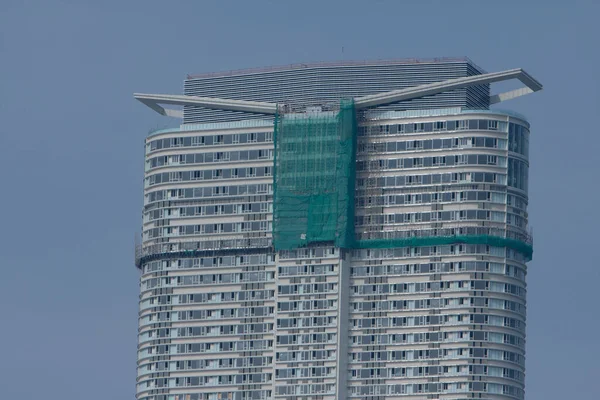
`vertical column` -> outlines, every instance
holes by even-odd
[[[348,351],[349,327],[350,284],[351,262],[351,252],[346,250],[339,249],[341,262],[338,272],[338,326],[337,345],[336,352],[337,356],[336,379],[337,400],[347,399],[347,387],[348,365],[349,351]]]

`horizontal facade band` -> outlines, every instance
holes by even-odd
[[[514,239],[509,237],[491,234],[470,234],[469,233],[444,236],[420,236],[397,238],[359,240],[354,242],[348,249],[384,249],[406,247],[425,247],[441,245],[464,244],[483,244],[498,247],[506,247],[522,253],[528,260],[532,259],[533,251],[532,240],[528,239]],[[243,251],[243,255],[250,254],[275,253],[274,248],[270,245],[262,247],[229,248],[195,249],[190,247],[200,245],[196,242],[191,243],[176,243],[180,245],[189,245],[189,249],[170,251],[162,251],[162,245],[151,246],[146,248],[137,247],[135,264],[139,269],[144,264],[151,261],[184,257],[184,258],[213,256],[236,255]],[[333,245],[328,242],[321,245]]]

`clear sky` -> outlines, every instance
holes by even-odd
[[[468,56],[489,72],[521,66],[545,85],[545,90],[502,105],[528,116],[532,126],[530,182],[530,220],[535,233],[534,260],[529,266],[528,287],[527,400],[599,399],[600,365],[598,291],[600,260],[594,248],[599,245],[599,139],[600,1],[425,1],[326,1],[232,1],[0,0],[0,174],[1,178],[0,281],[0,399],[132,399],[135,391],[138,274],[133,264],[134,234],[141,230],[143,140],[149,129],[175,124],[133,100],[132,92],[181,93],[185,74],[300,62],[387,58]]]

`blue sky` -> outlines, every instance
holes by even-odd
[[[185,74],[300,62],[384,58],[468,56],[489,72],[521,66],[545,85],[544,91],[506,103],[505,107],[527,115],[532,125],[530,184],[530,219],[535,235],[535,253],[528,277],[527,399],[597,398],[600,350],[597,289],[600,276],[600,261],[595,252],[600,224],[597,205],[600,137],[598,130],[600,56],[598,50],[600,2],[596,1],[322,1],[38,1],[0,1],[0,152],[2,228],[0,232],[0,294],[1,328],[0,399],[132,399],[135,391],[138,274],[133,264],[134,235],[141,229],[143,139],[149,129],[174,125],[133,100],[132,92],[181,93]]]

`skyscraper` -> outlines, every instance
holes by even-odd
[[[163,115],[184,118],[179,128],[154,131],[147,136],[142,243],[136,251],[136,265],[141,269],[137,398],[146,400],[255,399],[524,399],[526,270],[533,253],[527,214],[529,123],[518,113],[492,110],[489,106],[543,88],[522,69],[487,74],[468,59],[437,59],[307,64],[191,76],[185,80],[184,95],[134,94],[137,99]],[[490,96],[490,83],[518,78],[526,87]],[[183,106],[183,110],[162,108],[161,104]]]

